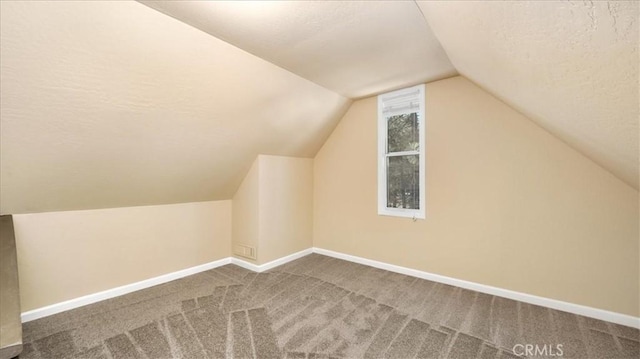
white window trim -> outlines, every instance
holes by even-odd
[[[404,217],[418,219],[426,219],[426,177],[425,140],[426,136],[425,129],[425,84],[386,93],[378,96],[378,215]],[[385,100],[399,95],[408,94],[418,90],[418,98],[419,108],[417,112],[419,120],[419,150],[393,153],[391,156],[414,154],[419,154],[419,180],[420,182],[419,209],[411,209],[387,208],[387,174],[386,159],[390,155],[386,153],[387,139],[387,119],[383,114],[383,107]]]

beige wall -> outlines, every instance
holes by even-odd
[[[261,155],[259,168],[260,174],[260,224],[259,263],[265,263],[302,250],[312,247],[313,201],[313,159]]]
[[[484,284],[636,316],[639,316],[639,231],[638,192],[489,94],[461,76],[426,84],[427,218],[414,223],[409,219],[377,216],[376,125],[377,105],[375,97],[356,101],[315,158],[314,169],[314,246]]]
[[[15,215],[22,304],[26,311],[231,256],[231,242],[256,246],[259,265],[313,246],[328,249],[470,281],[638,316],[639,268],[638,192],[462,77],[427,84],[427,219],[419,221],[377,215],[376,122],[376,97],[356,101],[314,159],[259,155],[232,200],[169,205]]]
[[[231,231],[231,201],[216,201],[170,205],[14,215],[15,232],[17,245],[22,312],[180,270],[228,257],[230,253]]]
[[[313,201],[313,159],[263,155],[259,155],[233,198],[233,244],[240,244],[252,246],[257,249],[257,259],[253,261],[246,258],[241,258],[258,264],[262,264],[308,248],[312,247]]]
[[[259,164],[259,157],[257,157],[235,194],[233,198],[232,235],[232,246],[239,244],[252,247],[257,250],[259,237]],[[242,257],[242,259],[254,262],[257,261]]]

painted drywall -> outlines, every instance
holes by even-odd
[[[144,1],[142,3],[191,25],[342,95],[352,98],[363,97],[391,89],[444,78],[457,74],[443,49],[423,17],[416,3],[411,1]]]
[[[313,205],[313,159],[259,155],[260,189],[259,195],[260,219],[259,265],[312,247]]]
[[[348,105],[347,99],[210,35],[134,1],[0,1],[0,126],[0,170],[1,214],[11,214],[150,205],[231,199],[258,153],[306,157],[314,156]]]
[[[426,18],[458,71],[518,110],[637,189],[639,185],[640,92],[640,55],[638,51],[640,43],[640,1],[420,1],[420,5]]]
[[[259,177],[259,168],[260,164],[259,157],[256,157],[249,171],[246,175],[233,198],[232,235],[232,246],[237,244],[251,247],[256,250],[256,255],[260,255],[257,252],[259,240],[259,220],[260,215],[259,200],[259,188],[260,184]],[[241,258],[255,263],[256,261],[250,258],[240,257]]]
[[[530,120],[462,76],[426,84],[426,220],[413,221],[409,219],[377,215],[377,140],[376,136],[377,98],[373,97],[354,102],[316,157],[314,163],[314,246],[465,280],[635,316],[639,316],[639,228],[638,191],[541,128]]]
[[[638,189],[638,2],[522,1],[518,2],[446,1],[410,2],[144,2],[193,26],[187,24],[133,1],[0,1],[0,193],[0,213],[8,214],[231,199],[258,153],[313,158],[350,102],[330,89],[356,97],[454,74],[458,70]]]
[[[263,264],[312,247],[313,203],[313,159],[265,155],[259,155],[233,198],[233,244],[247,245],[256,248],[256,261],[239,256],[239,258],[258,264]]]
[[[18,260],[22,312],[26,311],[192,267],[230,256],[232,202],[228,200],[170,205],[14,215],[14,221]]]

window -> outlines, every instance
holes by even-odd
[[[378,214],[414,218],[425,219],[425,117],[424,113],[425,91],[425,85],[417,86],[384,94],[378,96]]]

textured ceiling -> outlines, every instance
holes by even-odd
[[[53,2],[1,2],[1,52],[0,212],[17,213],[171,203],[231,198],[246,171],[258,153],[313,157],[348,105],[349,100],[270,63],[136,2]]]
[[[230,199],[257,153],[313,157],[353,99],[456,74],[456,69],[634,187],[639,188],[638,2],[511,1],[507,2],[444,1],[412,2],[240,2],[186,1],[138,2],[112,1],[26,2],[0,1],[0,102],[0,213],[18,213]]]
[[[424,1],[419,4],[432,28],[459,72],[525,114],[540,125],[595,161],[633,187],[638,188],[639,152],[639,53],[639,2],[547,1],[468,2],[456,1]]]
[[[412,1],[175,1],[141,1],[147,5],[215,36],[340,94],[350,98],[357,98],[412,85],[449,77],[456,74],[455,70],[422,15],[416,3]]]

